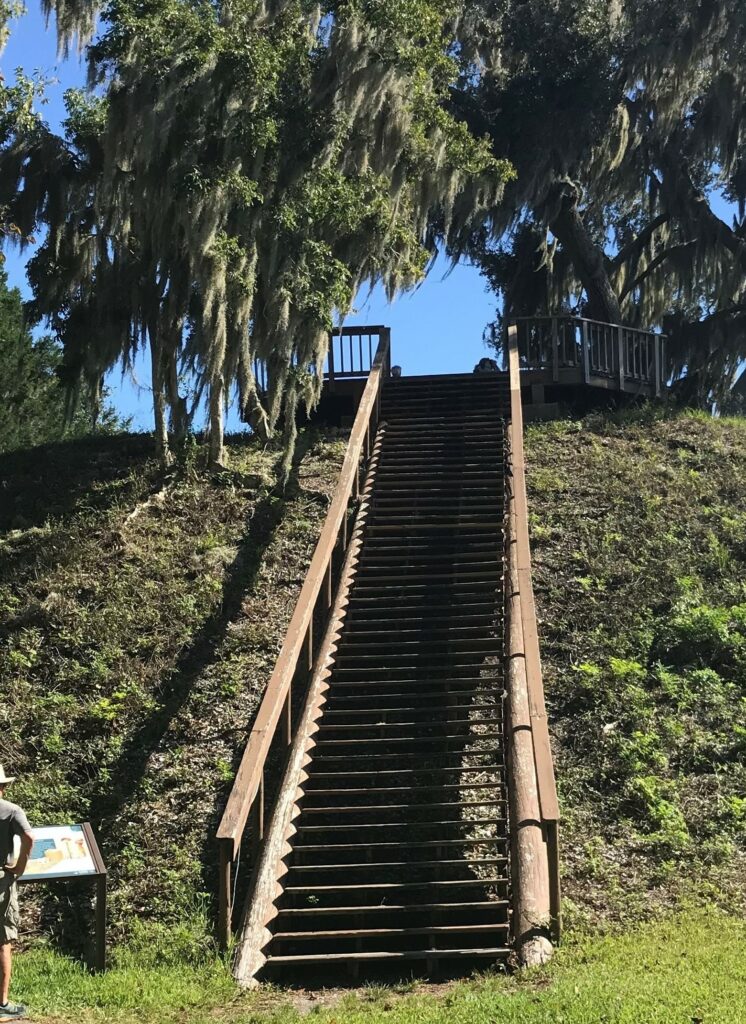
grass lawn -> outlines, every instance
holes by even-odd
[[[196,967],[177,961],[158,963],[158,945],[118,953],[117,966],[104,976],[93,977],[75,964],[47,950],[35,950],[18,957],[15,994],[27,1001],[37,1021],[174,1022],[189,1024],[218,1021],[234,1024],[292,1024],[306,1015],[322,1024],[514,1024],[680,1024],[743,1024],[746,1012],[746,921],[712,910],[693,910],[619,934],[600,937],[572,934],[550,966],[514,977],[484,975],[466,982],[432,988],[418,985],[366,988],[352,993],[330,992],[317,994],[315,998],[268,988],[245,994],[235,991],[224,963],[208,959]]]

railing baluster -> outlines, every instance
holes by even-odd
[[[334,348],[335,348],[336,338],[334,334],[332,334],[328,350],[328,378],[330,387],[330,391],[334,389],[335,373]]]
[[[589,349],[588,326],[588,322],[583,319],[582,328],[582,343],[583,365],[583,374],[585,383],[589,383],[590,379],[590,356]]]
[[[660,397],[661,389],[661,357],[662,341],[660,336],[656,335],[653,340],[654,350],[654,391],[656,397]]]
[[[552,376],[555,383],[559,381],[559,343],[558,322],[557,317],[553,317],[551,325],[552,339]]]

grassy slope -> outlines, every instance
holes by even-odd
[[[250,444],[229,444],[230,471],[214,477],[198,472],[199,450],[188,451],[177,473],[164,484],[151,460],[149,439],[132,437],[61,445],[5,457],[0,462],[3,499],[0,526],[0,690],[3,694],[3,760],[21,777],[13,793],[39,824],[91,819],[99,823],[104,853],[112,869],[111,917],[115,935],[136,915],[165,923],[193,919],[204,905],[203,892],[214,891],[212,834],[234,766],[275,659],[335,484],[345,444],[338,441],[301,442],[300,453],[313,444],[296,469],[285,501],[272,494],[275,455]],[[53,898],[45,900],[45,931],[61,910]]]
[[[563,862],[568,918],[596,925],[606,917],[630,921],[695,898],[717,901],[725,907],[744,909],[746,888],[746,420],[720,422],[689,415],[658,419],[649,414],[615,421],[597,418],[532,427],[528,439],[528,480],[543,661],[563,814]]]
[[[595,419],[530,427],[527,448],[542,647],[564,815],[563,844],[568,916],[575,927],[553,966],[523,980],[486,977],[437,995],[372,991],[329,1006],[317,1003],[319,1021],[429,1022],[563,1021],[567,1024],[741,1021],[746,992],[743,962],[744,924],[732,913],[743,904],[744,756],[746,494],[746,426],[743,421],[716,423],[685,416],[649,421]],[[77,544],[91,552],[64,594],[88,615],[103,615],[136,535],[148,561],[130,605],[139,623],[151,576],[157,579],[143,654],[132,657],[153,672],[135,712],[110,689],[98,696],[91,654],[84,660],[87,701],[114,700],[119,709],[104,729],[89,723],[93,754],[73,747],[87,768],[74,770],[54,748],[35,759],[34,744],[17,738],[15,751],[35,778],[22,794],[42,808],[51,794],[68,794],[75,809],[100,799],[95,764],[120,763],[122,735],[164,705],[158,676],[173,677],[179,649],[164,657],[150,639],[184,621],[184,579],[199,585],[186,588],[202,610],[192,621],[209,621],[225,588],[224,548],[237,545],[243,521],[262,502],[246,474],[267,471],[258,453],[235,452],[238,479],[184,484],[178,522],[187,522],[177,558],[161,547],[174,519],[156,504],[122,528],[123,515],[147,495],[149,478],[139,452],[128,470],[125,451],[86,471],[104,485],[80,485],[75,514],[58,514],[59,524],[36,536],[27,503],[20,510],[22,532],[0,547],[9,582],[3,593],[20,594],[21,605],[57,621],[59,578],[70,572],[66,553]],[[214,716],[246,726],[257,694],[236,683],[270,667],[277,641],[264,638],[267,620],[251,595],[208,643],[197,673],[175,690],[183,699],[151,753],[132,795],[108,819],[112,840],[130,835],[132,850],[118,865],[118,914],[140,906],[168,922],[193,907],[193,889],[200,889],[199,844],[219,794],[183,776],[193,763],[229,775],[231,745]],[[299,1011],[272,991],[237,997],[224,965],[203,946],[199,924],[162,933],[140,926],[116,952],[117,968],[104,978],[90,978],[69,962],[42,949],[21,958],[17,992],[51,1019],[169,1021],[292,1022]],[[63,678],[71,655],[55,631],[52,655],[41,642],[12,678],[46,680]],[[279,567],[270,549],[254,588],[276,595]],[[140,820],[156,820],[155,841],[145,840],[156,870],[140,869]],[[105,540],[112,515],[123,535],[125,555],[113,562]],[[168,871],[183,821],[198,822],[185,836],[189,857]],[[41,627],[15,607],[15,644]],[[35,737],[53,735],[55,699],[38,718]],[[299,497],[302,521],[318,517],[320,500]],[[629,931],[635,918],[683,907],[671,916]],[[286,556],[297,546],[292,513],[274,536],[287,529]],[[691,901],[720,903],[729,912],[685,910]],[[41,574],[32,567],[25,545],[44,553]],[[291,593],[298,586],[297,569],[281,575]],[[116,621],[88,635],[119,634]],[[605,920],[612,926],[606,937],[591,934]],[[118,786],[104,774],[107,800]],[[79,700],[77,714],[85,724],[88,704]],[[62,741],[78,736],[78,717]],[[336,464],[315,453],[328,474]],[[206,739],[202,719],[209,710],[210,726]]]

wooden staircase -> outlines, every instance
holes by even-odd
[[[503,693],[504,419],[508,387],[504,376],[473,376],[391,379],[384,384],[380,422],[368,485],[369,508],[323,712],[303,789],[292,849],[266,954],[265,977],[286,978],[304,966],[416,962],[431,973],[437,960],[487,962],[504,959],[509,951],[508,841],[503,738]]]
[[[507,373],[405,378],[392,376],[389,329],[364,326],[338,331],[329,386],[357,388],[357,410],[339,480],[283,644],[250,731],[217,833],[218,865],[218,937],[225,950],[237,925],[233,975],[244,987],[263,979],[315,986],[364,978],[459,972],[508,960],[523,965],[545,963],[560,935],[559,814],[546,715],[532,583],[523,449],[522,384],[516,327],[509,329]]]

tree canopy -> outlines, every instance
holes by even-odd
[[[672,371],[695,402],[723,398],[746,354],[746,170],[744,142],[746,16],[737,0],[684,0],[676,6],[649,0],[348,0],[318,5],[307,0],[111,0],[98,6],[81,0],[44,0],[56,17],[61,45],[87,44],[90,90],[68,93],[64,134],[56,135],[33,110],[34,84],[23,80],[3,90],[0,147],[0,206],[18,241],[41,231],[45,240],[29,265],[34,316],[46,319],[62,342],[68,379],[94,383],[117,362],[127,366],[145,346],[151,355],[156,439],[164,461],[169,458],[168,431],[184,434],[202,401],[209,407],[212,461],[221,462],[223,407],[235,392],[247,422],[268,437],[284,429],[287,451],[292,447],[297,406],[317,401],[329,329],[364,282],[382,282],[390,294],[420,280],[437,245],[477,263],[500,298],[501,323],[517,314],[577,311],[600,320],[663,327],[671,336]],[[712,209],[713,195],[725,196],[737,211],[729,224]],[[257,358],[269,367],[269,391],[260,390],[253,372]],[[184,374],[196,383],[189,396],[182,389]]]
[[[530,0],[503,8],[501,64],[459,95],[458,102],[474,130],[489,133],[494,151],[512,162],[517,170],[487,228],[478,221],[460,247],[471,254],[504,300],[500,324],[511,316],[574,310],[606,322],[663,327],[671,338],[672,373],[685,376],[688,396],[705,402],[726,392],[746,354],[746,259],[744,114],[746,110],[746,14],[738,0],[687,0],[675,5],[646,0],[613,3],[579,0]],[[717,195],[736,204],[732,223],[725,222],[712,208]]]
[[[102,28],[88,49],[90,76],[102,95],[69,94],[64,138],[56,137],[40,119],[11,133],[2,152],[2,198],[23,236],[42,227],[47,239],[29,266],[37,317],[48,317],[65,345],[66,364],[93,379],[149,342],[157,439],[162,455],[167,453],[167,414],[177,434],[187,428],[192,414],[177,386],[184,368],[196,377],[196,398],[208,397],[213,462],[222,459],[222,411],[230,388],[237,387],[245,417],[268,436],[282,423],[291,442],[297,404],[315,402],[333,314],[344,314],[363,281],[383,282],[390,294],[421,279],[435,238],[449,238],[455,222],[496,202],[511,169],[448,111],[448,93],[471,59],[456,43],[460,7],[449,0],[387,0],[377,3],[231,3],[113,0],[100,10]],[[62,39],[93,32],[89,5],[56,5]],[[269,367],[269,392],[261,394],[252,370],[257,357]]]
[[[0,453],[56,441],[63,437],[88,435],[93,429],[109,432],[126,427],[106,400],[106,393],[100,387],[94,396],[86,391],[81,402],[71,406],[70,395],[60,376],[62,352],[58,343],[49,336],[34,339],[26,324],[20,291],[8,288],[6,272],[0,270]]]

